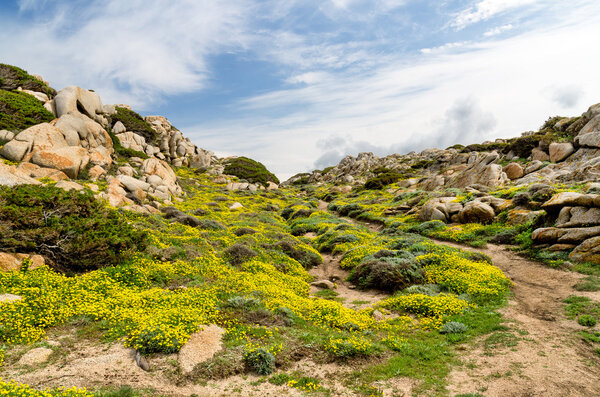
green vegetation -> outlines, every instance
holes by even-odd
[[[137,157],[143,159],[147,159],[148,157],[146,153],[139,151],[134,150],[130,148],[126,148],[122,146],[119,139],[112,131],[110,128],[108,132],[111,138],[113,145],[114,150],[117,156],[127,159],[133,157]]]
[[[0,90],[0,129],[12,131],[19,131],[40,123],[52,121],[54,119],[54,115],[48,111],[38,99],[28,94],[21,92]]]
[[[380,174],[379,174],[372,178],[366,181],[364,187],[366,189],[373,190],[382,189],[387,186],[398,181],[403,178],[402,174],[395,172],[385,172]]]
[[[111,116],[112,118],[113,126],[117,121],[121,121],[127,130],[135,133],[144,137],[147,143],[155,145],[158,137],[158,133],[137,113],[126,108],[120,107],[116,107],[117,113]]]
[[[236,157],[228,160],[225,165],[224,174],[233,175],[250,183],[259,183],[265,185],[270,181],[278,184],[279,182],[278,178],[273,174],[261,163],[246,157]]]
[[[5,90],[10,91],[15,90],[19,87],[29,90],[45,93],[51,98],[56,95],[56,91],[48,86],[46,83],[29,74],[24,70],[15,66],[0,63],[0,90]]]
[[[111,209],[88,193],[68,192],[57,188],[23,185],[15,187],[0,187],[0,250],[7,252],[42,254],[48,263],[57,269],[68,273],[85,271],[121,263],[131,255],[130,251],[134,248],[143,250],[145,243],[145,233],[135,229],[116,211]]]

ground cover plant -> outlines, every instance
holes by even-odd
[[[359,394],[371,394],[370,381],[390,378],[394,372],[418,377],[422,390],[443,390],[447,371],[454,358],[453,345],[489,331],[500,322],[493,311],[502,303],[510,284],[504,275],[484,258],[436,244],[421,236],[396,230],[394,234],[381,233],[331,212],[317,210],[317,200],[300,198],[295,188],[285,191],[231,192],[211,182],[213,177],[182,168],[177,171],[188,197],[175,205],[178,210],[202,222],[181,223],[165,215],[147,215],[114,211],[115,216],[134,232],[146,235],[144,245],[135,245],[124,260],[109,260],[97,269],[88,268],[86,273],[70,276],[48,267],[0,274],[0,292],[22,296],[22,300],[0,304],[0,336],[11,363],[11,347],[43,340],[47,332],[64,324],[84,324],[97,330],[102,341],[119,342],[145,355],[176,353],[201,326],[215,323],[225,328],[224,352],[211,364],[194,372],[199,379],[237,374],[239,363],[245,363],[246,372],[277,375],[301,358],[344,363],[358,360],[365,363],[366,372],[346,383]],[[307,271],[321,263],[323,254],[340,256],[341,266],[350,271],[352,280],[360,287],[391,291],[393,295],[373,306],[351,309],[333,294],[309,295],[309,284],[313,279]],[[325,391],[324,379],[296,375],[281,384],[306,391]],[[37,200],[17,196],[4,204],[45,208],[43,198],[55,191],[43,186]],[[366,207],[376,215],[386,209],[384,203],[374,203],[372,207],[362,204],[344,209],[348,214]],[[465,324],[463,332],[448,331],[443,325],[450,322]],[[425,369],[417,375],[409,370],[417,364]],[[243,205],[235,211],[228,209],[233,201]],[[394,314],[377,319],[375,311]],[[86,201],[85,194],[68,199]],[[51,196],[57,206],[63,198]],[[368,200],[378,199],[367,191]]]

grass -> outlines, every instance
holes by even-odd
[[[591,292],[600,291],[600,278],[596,276],[588,276],[583,279],[573,286],[574,289],[578,291],[586,291]]]
[[[314,294],[314,295],[320,298],[325,299],[342,302],[346,299],[339,297],[338,293],[332,290],[326,289],[322,289],[318,291]]]

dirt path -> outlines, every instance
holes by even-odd
[[[490,335],[483,338],[461,357],[465,365],[453,370],[449,377],[449,391],[453,394],[482,392],[486,397],[501,396],[600,396],[600,360],[577,338],[576,331],[584,329],[574,321],[565,318],[563,300],[573,294],[600,300],[600,293],[581,292],[573,290],[572,286],[581,278],[580,274],[552,269],[520,257],[501,246],[491,245],[480,249],[470,248],[451,243],[438,241],[438,243],[485,254],[491,257],[494,265],[502,269],[514,284],[509,305],[501,311],[508,323],[509,330],[498,335],[499,344],[491,344]]]
[[[370,306],[385,298],[389,297],[390,295],[377,290],[361,290],[356,288],[352,283],[345,281],[350,272],[343,270],[340,266],[341,255],[337,255],[323,254],[323,264],[313,268],[308,272],[318,280],[328,280],[333,282],[338,286],[335,290],[343,305],[349,308],[356,309],[364,308],[366,306]],[[320,289],[312,286],[310,292],[313,296]]]

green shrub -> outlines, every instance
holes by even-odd
[[[120,120],[127,130],[135,133],[144,137],[147,143],[151,144],[155,144],[159,134],[137,113],[126,108],[117,106],[116,109],[117,113],[111,116],[113,124]]]
[[[591,327],[595,326],[597,322],[595,317],[591,315],[584,314],[584,315],[579,316],[577,320],[580,325],[584,326]]]
[[[50,87],[44,82],[29,74],[24,70],[15,66],[0,63],[0,89],[10,91],[15,90],[19,87],[28,90],[45,93],[51,98],[56,95],[56,91]]]
[[[279,184],[278,178],[273,174],[261,163],[246,157],[237,157],[226,160],[224,171],[225,174],[237,176],[238,178],[246,180],[251,183],[260,183],[266,186],[269,181]]]
[[[424,235],[429,235],[435,232],[440,231],[446,228],[446,225],[443,221],[436,220],[429,221],[423,222],[417,225],[412,226],[407,229],[407,232],[412,233],[416,233]]]
[[[114,150],[117,155],[125,158],[138,157],[142,159],[147,159],[148,155],[143,152],[134,150],[130,148],[126,148],[122,146],[118,137],[113,133],[110,128],[108,132],[111,138],[113,145]]]
[[[244,353],[243,359],[248,368],[260,375],[269,375],[274,371],[275,367],[275,358],[273,354],[264,348],[257,348]]]
[[[370,179],[365,182],[364,188],[370,190],[377,190],[382,189],[386,186],[390,184],[394,183],[401,179],[402,179],[403,175],[395,172],[386,172],[388,173],[383,173],[376,176]]]
[[[337,231],[329,231],[319,236],[316,242],[318,246],[318,250],[321,252],[332,252],[335,248],[336,245],[346,243],[351,243],[359,241],[359,237],[353,234],[338,234]]]
[[[309,269],[322,263],[323,261],[322,257],[316,253],[307,249],[303,249],[297,245],[293,244],[288,241],[282,241],[270,247],[280,250],[293,259],[297,260],[301,264],[307,269]]]
[[[102,202],[95,199],[91,193],[69,192],[53,187],[22,185],[14,187],[0,187],[0,251],[40,254],[56,269],[67,273],[87,271],[123,262],[133,249],[142,250],[146,247],[147,237],[146,232],[136,230],[119,212],[108,207]]]
[[[405,289],[405,292],[412,294],[421,294],[429,296],[435,296],[441,293],[441,287],[436,284],[423,284],[421,285],[413,285]]]
[[[395,291],[405,288],[410,285],[420,283],[424,281],[424,274],[422,268],[413,259],[398,257],[384,257],[376,259],[371,256],[364,258],[363,262],[356,266],[348,279],[363,288],[375,288],[387,291]]]
[[[440,333],[445,334],[458,334],[466,332],[468,328],[466,325],[460,322],[454,321],[450,321],[446,323],[440,328]]]
[[[0,129],[12,131],[19,131],[40,123],[52,121],[54,119],[54,115],[46,109],[40,101],[31,95],[22,92],[14,91],[15,92],[0,90]]]
[[[227,307],[236,308],[245,308],[254,306],[258,306],[260,305],[260,301],[255,298],[249,297],[237,296],[235,296],[230,298],[226,301],[226,305]]]
[[[227,248],[224,252],[226,257],[232,265],[239,265],[245,262],[251,258],[259,255],[254,250],[247,246],[241,243],[237,243]]]

